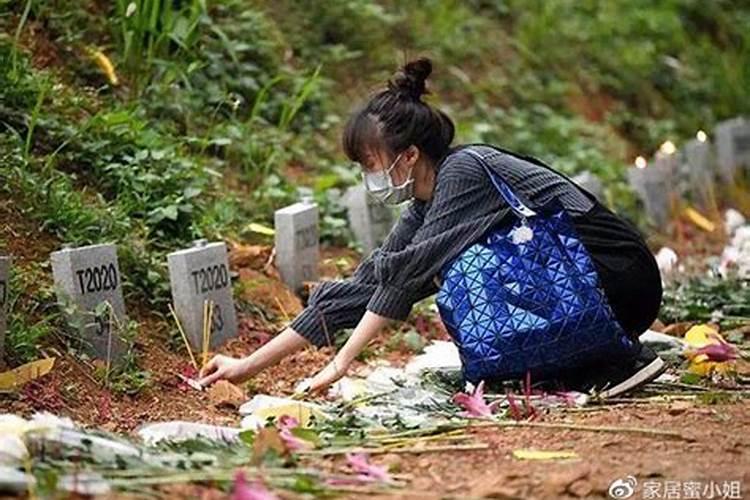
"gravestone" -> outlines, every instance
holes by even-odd
[[[127,320],[122,290],[122,278],[119,270],[116,245],[111,244],[102,244],[76,248],[66,248],[52,253],[50,258],[58,301],[68,314],[68,321],[79,328],[79,333],[89,353],[98,358],[116,360],[124,351],[126,346],[119,333],[125,326]],[[108,302],[111,308],[105,306]]]
[[[191,345],[194,349],[200,351],[203,346],[204,301],[214,302],[214,311],[211,317],[211,332],[209,348],[214,349],[237,334],[237,326],[236,313],[233,299],[226,244],[221,242],[207,244],[204,240],[198,240],[192,248],[173,252],[168,255],[168,264],[172,296],[176,313]]]
[[[714,135],[716,144],[717,166],[720,174],[726,182],[732,182],[739,167],[745,167],[745,169],[750,169],[750,120],[741,117],[721,122],[716,126]]]
[[[275,238],[276,264],[283,282],[294,292],[300,292],[305,281],[316,281],[318,277],[319,245],[318,207],[310,200],[305,200],[275,211]]]
[[[11,259],[9,256],[0,256],[0,367],[4,366],[4,354],[5,338],[7,326],[7,317],[9,309],[9,286]]]
[[[572,180],[581,187],[594,195],[597,199],[601,200],[603,196],[603,185],[601,179],[597,176],[589,171],[585,171],[573,177]]]
[[[359,185],[348,188],[342,202],[346,206],[350,227],[357,240],[361,245],[364,255],[368,255],[385,241],[394,223],[394,214],[390,207],[376,201],[368,194],[364,186]]]
[[[631,186],[642,201],[648,217],[659,226],[664,226],[669,219],[671,204],[671,196],[675,195],[674,184],[675,175],[678,165],[678,155],[657,154],[646,168],[632,168],[627,172]]]
[[[710,142],[705,141],[701,141],[697,139],[693,139],[684,146],[682,151],[681,158],[689,180],[689,192],[693,201],[703,208],[707,208],[711,207],[714,190],[713,162]]]

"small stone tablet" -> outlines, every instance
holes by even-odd
[[[127,320],[122,290],[122,278],[119,270],[116,246],[111,243],[75,248],[66,248],[51,254],[51,260],[54,282],[58,300],[63,305],[72,306],[75,310],[68,319],[75,324],[80,324],[80,335],[88,351],[97,358],[117,360],[125,351],[125,342],[119,337],[117,325],[125,326]],[[95,314],[97,307],[106,302],[110,304],[115,320],[110,322],[110,313],[99,315]]]
[[[737,170],[742,167],[750,170],[750,120],[740,117],[720,122],[715,129],[715,139],[717,160],[717,164],[719,172],[726,182],[733,182]]]
[[[689,192],[694,202],[704,208],[709,208],[712,202],[712,198],[714,190],[714,173],[711,143],[694,139],[684,145],[682,152],[682,157],[683,163],[688,174],[689,184]]]
[[[362,247],[364,255],[368,255],[385,241],[394,223],[394,213],[389,207],[379,203],[371,197],[363,186],[359,185],[348,189],[343,200],[347,210],[350,227],[356,238]]]
[[[237,322],[231,284],[226,243],[220,242],[207,244],[204,240],[198,240],[194,247],[168,254],[168,263],[172,296],[176,313],[194,350],[201,351],[203,341],[204,302],[210,299],[214,304],[214,311],[211,320],[211,336],[209,345],[210,349],[215,349],[231,338],[237,336]]]
[[[296,293],[301,290],[304,282],[318,280],[319,247],[318,206],[309,200],[305,200],[275,211],[275,234],[276,264],[285,285]]]
[[[670,198],[673,191],[673,182],[678,162],[678,155],[656,155],[647,167],[642,169],[636,168],[629,169],[628,174],[629,180],[632,187],[642,201],[647,215],[656,225],[663,226],[669,221],[671,202]]]

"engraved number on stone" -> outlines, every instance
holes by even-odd
[[[95,322],[96,334],[100,336],[108,336],[110,329],[110,323],[109,318],[97,315],[95,318]]]
[[[316,226],[310,226],[300,230],[295,233],[295,246],[299,249],[304,249],[315,246],[317,243],[318,237],[317,230]]]
[[[205,293],[226,287],[229,285],[229,275],[228,270],[225,264],[219,264],[200,269],[191,273],[193,275],[195,294]]]
[[[220,305],[218,303],[214,303],[214,309],[212,319],[212,332],[219,332],[223,331],[224,324],[225,324]]]
[[[119,281],[117,270],[113,262],[111,263],[76,271],[78,279],[81,294],[92,293],[113,290],[117,288]]]

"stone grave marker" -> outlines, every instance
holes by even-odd
[[[9,287],[11,260],[10,256],[0,256],[0,367],[4,366],[4,354],[5,338],[7,326],[7,317],[9,310],[9,296],[10,292]]]
[[[659,226],[665,225],[669,219],[671,203],[671,197],[674,193],[673,186],[673,181],[678,163],[678,155],[669,155],[657,154],[646,168],[631,168],[628,172],[629,182],[643,203],[648,217]]]
[[[357,240],[362,246],[364,255],[368,255],[385,241],[394,223],[394,213],[389,207],[374,200],[367,192],[364,186],[359,185],[348,188],[342,202],[346,206],[350,226]]]
[[[230,277],[227,249],[226,244],[222,242],[208,243],[204,240],[198,240],[193,247],[168,254],[168,264],[172,296],[176,313],[193,349],[200,352],[203,346],[204,301],[214,302],[214,311],[211,317],[211,334],[209,348],[215,349],[237,334],[237,322]]]
[[[598,199],[601,200],[603,196],[603,185],[601,179],[597,176],[589,171],[585,171],[571,178],[572,180],[584,189],[588,191]]]
[[[741,167],[750,170],[750,120],[740,117],[721,122],[715,127],[716,158],[718,170],[722,177],[727,182],[732,182],[737,171]]]
[[[112,244],[101,244],[76,248],[66,248],[52,253],[50,258],[58,301],[70,315],[69,321],[80,328],[79,333],[88,351],[97,358],[117,360],[124,351],[126,346],[119,334],[119,327],[125,327],[127,320],[122,290],[122,278],[119,270],[116,245]],[[111,310],[102,308],[106,302],[111,306]],[[95,314],[98,307],[103,314]]]
[[[276,265],[285,284],[295,292],[300,292],[305,281],[316,281],[318,277],[319,248],[318,209],[317,205],[307,198],[301,202],[280,209],[275,212],[275,237]]]
[[[714,190],[714,174],[711,146],[710,142],[694,139],[685,144],[681,154],[681,158],[689,180],[689,186],[688,190],[694,202],[705,209],[710,207]]]

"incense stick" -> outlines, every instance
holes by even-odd
[[[170,312],[174,319],[176,323],[182,339],[184,343],[191,360],[192,364],[196,370],[200,370],[196,360],[192,352],[189,342],[179,319],[171,303],[168,304]]]
[[[204,300],[203,307],[203,319],[202,342],[202,368],[206,366],[207,360],[207,331],[208,309],[208,300]]]

